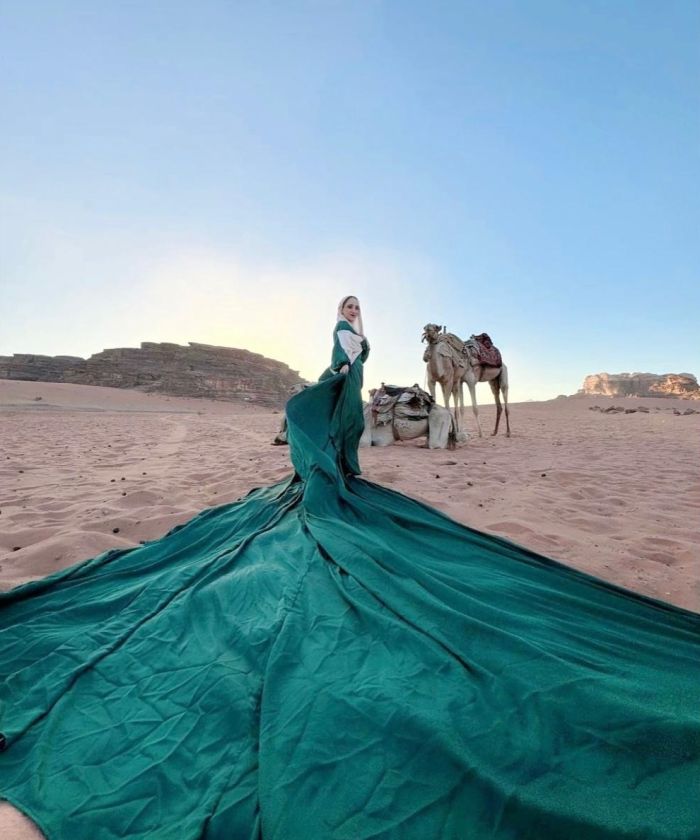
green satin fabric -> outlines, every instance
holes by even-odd
[[[295,476],[277,485],[254,491],[242,501],[206,511],[159,540],[127,551],[116,551],[0,596],[1,727],[8,745],[0,755],[0,794],[33,817],[51,840],[142,840],[365,838],[547,840],[698,838],[700,617],[609,585],[507,542],[464,527],[410,498],[342,472],[343,414],[353,379],[335,375],[290,400],[287,414]]]

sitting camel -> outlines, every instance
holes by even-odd
[[[382,384],[380,388],[371,390],[372,401],[364,407],[365,429],[360,442],[360,446],[388,446],[399,440],[411,440],[427,435],[427,447],[433,449],[454,448],[458,438],[456,426],[450,412],[436,403],[432,397],[417,385],[410,387],[400,387]]]
[[[424,436],[428,437],[427,448],[454,448],[454,443],[458,439],[455,425],[451,413],[435,403],[430,396],[416,385],[411,388],[399,388],[382,384],[381,388],[371,390],[372,402],[364,404],[365,427],[359,446],[388,446],[399,440],[410,440]],[[273,445],[288,445],[286,413],[278,432],[273,441]],[[297,392],[306,386],[296,386],[292,392]],[[459,440],[466,440],[466,435],[460,435]]]

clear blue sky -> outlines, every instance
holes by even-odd
[[[311,379],[328,363],[335,305],[346,292],[360,295],[373,352],[366,383],[423,381],[421,326],[429,320],[463,336],[487,330],[501,349],[510,368],[511,399],[538,399],[574,392],[588,372],[700,372],[698,329],[700,245],[700,4],[675,0],[492,0],[448,2],[305,0],[284,2],[0,0],[0,285],[0,355],[21,352],[88,355],[105,347],[137,345],[141,340],[198,341],[247,347],[282,359]]]

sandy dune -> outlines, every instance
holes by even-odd
[[[471,526],[503,536],[576,567],[632,589],[694,610],[700,609],[700,479],[700,414],[682,417],[672,413],[698,404],[666,399],[574,398],[512,406],[513,438],[473,438],[455,451],[431,451],[412,443],[361,451],[365,477],[419,498]],[[276,481],[290,472],[288,449],[269,445],[280,422],[280,414],[248,405],[144,395],[138,392],[86,386],[0,381],[0,586],[6,588],[46,574],[116,546],[129,546],[158,537],[204,508],[234,500],[256,486]],[[647,407],[650,413],[606,414],[589,410],[590,405],[613,405]],[[493,406],[481,408],[484,429],[492,428]],[[474,428],[470,410],[464,414],[468,430]]]

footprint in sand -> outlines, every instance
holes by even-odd
[[[674,565],[679,562],[680,558],[674,557],[671,553],[656,551],[650,552],[642,552],[640,555],[641,559],[663,564],[663,565],[670,566]]]
[[[374,474],[374,480],[380,483],[384,484],[388,484],[392,483],[396,481],[396,474],[391,472],[382,472]]]
[[[660,549],[670,549],[668,550],[678,549],[680,546],[677,541],[660,537],[650,537],[645,540],[645,544],[648,546]]]

